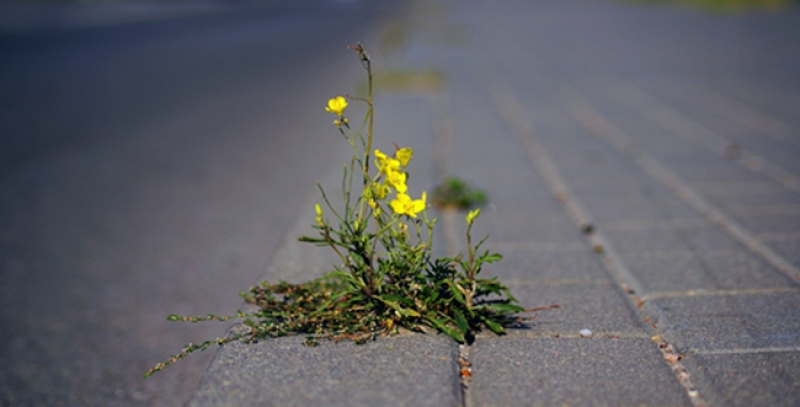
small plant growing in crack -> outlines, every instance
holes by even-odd
[[[460,178],[455,176],[451,176],[435,187],[433,194],[433,203],[436,208],[443,210],[463,210],[486,206],[488,201],[488,197],[485,191],[471,188],[467,183]]]
[[[502,255],[481,249],[486,237],[473,245],[472,226],[480,214],[480,209],[470,210],[466,216],[468,253],[451,258],[432,258],[433,231],[437,221],[428,217],[425,191],[416,200],[407,194],[408,167],[413,157],[413,149],[395,145],[395,151],[389,154],[373,148],[373,122],[372,69],[370,59],[362,45],[352,46],[367,73],[368,93],[366,97],[336,97],[329,100],[326,110],[335,115],[334,125],[353,150],[352,158],[344,167],[342,183],[342,206],[337,208],[328,198],[326,191],[318,183],[323,203],[315,205],[315,236],[302,236],[301,241],[328,247],[336,253],[340,261],[331,272],[317,279],[300,284],[263,282],[242,293],[244,300],[256,310],[249,312],[238,311],[235,315],[198,317],[171,315],[168,320],[194,322],[236,318],[243,319],[243,328],[235,330],[227,336],[185,346],[182,351],[146,372],[146,377],[197,351],[239,340],[253,342],[262,339],[292,335],[305,335],[307,345],[314,346],[321,340],[350,340],[360,345],[379,336],[397,334],[400,329],[425,332],[438,330],[460,343],[470,342],[483,328],[502,335],[508,326],[527,319],[516,315],[526,311],[497,278],[483,278],[480,273],[485,265],[502,259]],[[366,103],[368,110],[358,130],[353,130],[344,114],[349,100]]]

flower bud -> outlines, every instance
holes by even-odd
[[[475,219],[479,216],[480,212],[480,208],[477,208],[477,209],[470,211],[466,217],[466,221],[468,225],[471,225]]]
[[[316,221],[319,226],[324,226],[324,223],[322,217],[322,213],[323,215],[322,209],[319,204],[315,204],[316,217]]]

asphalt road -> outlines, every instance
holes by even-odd
[[[302,209],[298,207],[323,169],[330,165],[341,144],[323,108],[327,98],[353,90],[363,72],[345,45],[375,39],[376,23],[399,8],[400,2],[384,1],[367,7],[356,2],[239,9],[158,21],[114,25],[30,30],[0,35],[0,363],[0,405],[105,405],[179,405],[190,397],[212,354],[193,357],[150,379],[141,378],[145,370],[179,350],[183,344],[221,335],[230,323],[189,325],[165,321],[166,314],[230,313],[242,304],[237,294],[262,277],[266,265]]]

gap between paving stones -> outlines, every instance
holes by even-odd
[[[437,185],[445,181],[451,171],[450,162],[450,145],[453,134],[453,123],[448,106],[449,94],[446,90],[444,90],[428,95],[427,99],[431,109],[433,120],[434,152],[434,175]],[[462,406],[467,407],[472,407],[473,403],[471,394],[469,390],[472,371],[470,357],[470,346],[466,344],[459,344],[458,367],[459,386]],[[458,239],[456,235],[458,229],[456,223],[457,211],[451,210],[444,210],[441,215],[444,238],[446,243],[445,257],[456,257]]]
[[[507,123],[513,135],[525,151],[534,168],[541,174],[556,200],[562,204],[568,216],[578,228],[586,231],[593,223],[589,214],[571,192],[555,164],[537,140],[527,116],[510,87],[498,70],[484,67],[476,77],[476,82],[483,84],[491,102],[499,114]],[[603,258],[603,263],[625,295],[628,306],[645,322],[650,321],[642,312],[633,293],[643,293],[641,284],[627,268],[603,234],[597,231],[586,233],[587,241]],[[668,325],[665,314],[655,303],[648,303],[644,313],[656,317],[656,324],[647,326],[652,329],[653,339],[669,367],[693,404],[698,407],[707,405],[706,401],[696,388],[687,369],[680,361],[680,357],[676,352],[674,347],[656,333],[654,327]],[[494,75],[489,75],[485,73],[493,71]]]

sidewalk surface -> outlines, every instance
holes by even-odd
[[[465,349],[438,336],[410,335],[382,339],[362,346],[325,343],[316,348],[302,347],[298,338],[265,341],[254,345],[235,344],[221,348],[188,405],[497,405],[690,405],[737,406],[800,404],[800,116],[800,11],[728,15],[665,7],[636,7],[622,3],[579,1],[524,2],[420,1],[388,29],[406,45],[394,54],[372,56],[384,72],[442,73],[445,85],[422,87],[412,81],[377,97],[377,148],[389,149],[391,142],[415,148],[411,195],[432,189],[438,179],[454,174],[489,192],[491,203],[477,221],[475,235],[491,234],[487,244],[506,258],[486,271],[507,283],[524,306],[560,305],[505,336],[483,335]],[[308,209],[265,277],[299,280],[325,272],[325,257],[292,240],[313,220],[312,205],[317,199],[310,189]],[[459,377],[459,356],[471,363],[471,378]],[[320,179],[336,191],[338,166]],[[439,242],[460,238],[463,225],[458,215],[453,236],[439,236]]]

